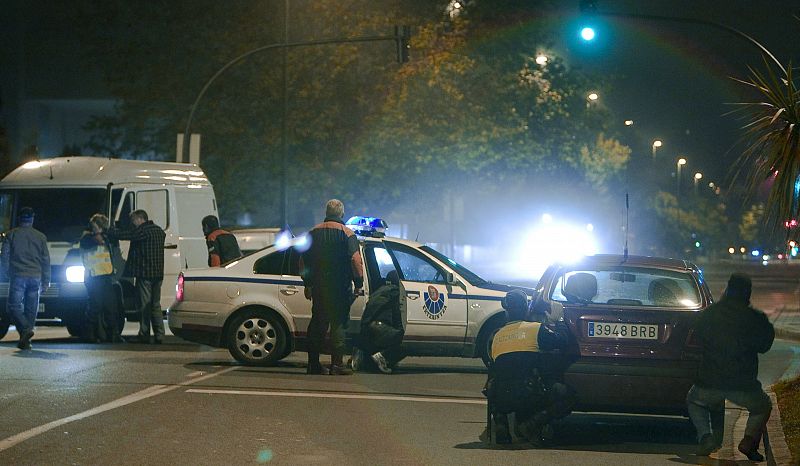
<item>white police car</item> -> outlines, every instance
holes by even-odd
[[[298,271],[298,260],[307,236],[275,243],[220,268],[186,270],[178,278],[176,298],[168,313],[169,326],[174,334],[186,340],[227,348],[236,359],[247,364],[270,365],[296,350],[306,350],[306,332],[311,316],[311,302],[304,297],[304,287]],[[365,296],[357,297],[351,308],[348,338],[359,331],[359,321],[370,293],[383,284],[389,271],[396,270],[400,276],[406,319],[406,330],[403,346],[411,356],[439,356],[486,357],[490,336],[504,321],[501,299],[511,287],[488,282],[432,248],[416,242],[384,236],[385,223],[380,219],[368,217],[353,217],[347,223],[358,234],[364,264]]]

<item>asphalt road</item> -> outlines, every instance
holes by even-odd
[[[117,465],[318,464],[537,464],[649,465],[702,464],[694,452],[693,430],[684,418],[604,415],[576,413],[556,426],[557,446],[538,451],[521,445],[490,448],[477,441],[485,421],[485,407],[480,392],[486,377],[480,361],[451,358],[411,358],[401,363],[401,371],[391,376],[361,373],[348,377],[304,375],[304,353],[292,355],[276,368],[253,368],[234,364],[226,351],[187,343],[169,335],[165,345],[87,345],[70,340],[62,327],[39,327],[32,352],[18,352],[14,345],[14,331],[0,345],[0,465]],[[799,348],[780,341],[762,360],[762,380],[768,383],[780,377],[797,360]],[[135,325],[128,324],[126,334],[135,334]]]

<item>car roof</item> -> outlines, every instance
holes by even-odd
[[[685,260],[670,258],[648,256],[628,255],[628,256],[617,254],[597,254],[599,255],[587,256],[579,261],[573,267],[619,266],[620,265],[646,267],[660,268],[685,271],[699,270],[696,265]]]

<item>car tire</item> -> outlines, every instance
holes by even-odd
[[[286,347],[288,338],[287,333],[281,321],[274,314],[261,310],[250,310],[240,314],[233,319],[228,327],[226,338],[230,354],[237,360],[245,364],[252,365],[266,366],[271,365],[286,356],[284,351]]]
[[[68,323],[67,325],[66,323],[66,328],[71,337],[82,337],[83,335],[83,325],[80,323]]]
[[[491,344],[494,336],[503,325],[503,319],[493,319],[487,323],[483,333],[478,342],[478,353],[487,369],[492,364],[491,351]]]
[[[0,339],[4,338],[8,332],[8,330],[10,326],[10,318],[4,313],[6,312],[0,312]]]

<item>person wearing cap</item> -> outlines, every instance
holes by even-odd
[[[357,237],[353,231],[343,224],[344,206],[339,199],[330,199],[326,205],[326,215],[324,221],[310,230],[309,234],[311,241],[309,249],[300,257],[299,266],[305,288],[304,292],[306,297],[312,300],[312,315],[307,332],[309,343],[307,374],[352,375],[352,370],[344,366],[343,357],[345,346],[345,329],[349,319],[350,307],[356,294],[362,294],[363,282],[363,264]],[[331,363],[328,368],[322,366],[319,359],[328,329],[330,327]]]
[[[748,410],[749,416],[746,424],[743,438],[738,445],[739,451],[753,461],[764,461],[758,449],[772,406],[769,396],[764,391],[758,379],[758,353],[765,353],[771,348],[775,335],[774,328],[764,313],[753,308],[750,304],[752,285],[750,277],[741,273],[733,273],[730,277],[725,291],[721,299],[702,311],[694,327],[694,334],[702,345],[702,358],[695,382],[687,395],[688,412],[696,429],[699,443],[698,454],[704,457],[720,448],[723,439],[725,399]]]
[[[528,296],[523,290],[512,290],[501,300],[508,322],[494,334],[491,345],[491,355],[492,361],[485,390],[489,403],[487,416],[490,422],[480,437],[483,441],[491,440],[491,420],[495,422],[495,443],[511,443],[512,439],[508,422],[508,414],[515,413],[517,435],[538,447],[543,445],[543,438],[550,436],[550,423],[569,414],[574,404],[574,392],[563,383],[564,359],[559,353],[569,349],[572,340],[567,325],[543,313],[530,316],[540,321],[525,321],[529,314]]]
[[[231,233],[220,228],[219,221],[217,217],[213,215],[208,215],[201,220],[202,229],[205,236],[208,250],[208,263],[209,267],[219,267],[223,264],[241,257],[242,254],[235,236]]]
[[[405,320],[400,298],[401,292],[398,271],[392,270],[386,274],[386,282],[375,291],[371,293],[360,322],[360,341],[358,347],[354,349],[350,363],[353,370],[367,369],[371,364],[370,359],[381,373],[390,374],[395,366],[405,355],[401,347],[405,329]],[[362,356],[370,355],[369,360]]]
[[[31,207],[22,207],[19,212],[17,227],[6,233],[0,256],[2,270],[9,279],[9,289],[7,307],[20,335],[18,349],[31,350],[31,339],[34,335],[35,320],[38,310],[40,293],[49,287],[51,274],[49,253],[46,236],[33,227],[35,213]]]

